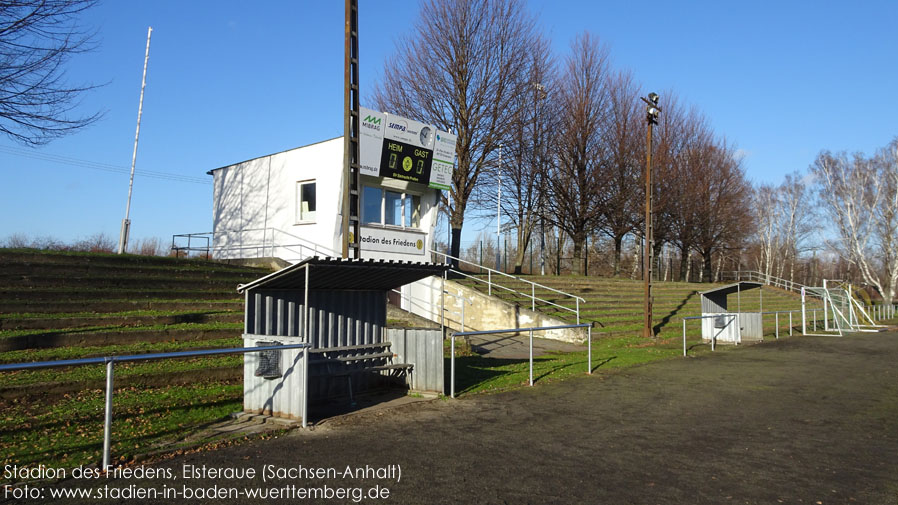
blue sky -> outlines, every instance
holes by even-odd
[[[104,119],[89,129],[34,150],[0,137],[0,239],[16,232],[71,241],[101,232],[117,239],[127,194],[128,174],[48,161],[59,156],[128,169],[131,161],[147,27],[154,27],[136,168],[204,179],[209,169],[342,135],[342,100],[343,2],[106,1],[84,15],[84,23],[99,30],[99,50],[73,59],[67,73],[72,83],[108,83],[84,97],[84,111],[105,110]],[[648,92],[672,89],[706,114],[715,130],[742,149],[750,179],[778,183],[783,173],[805,169],[821,149],[872,152],[898,135],[893,103],[898,81],[897,2],[762,2],[574,2],[531,0],[529,6],[562,58],[572,37],[587,29],[609,45],[615,68],[629,68]],[[132,240],[154,236],[169,241],[172,234],[211,231],[211,185],[137,176],[132,203]],[[367,97],[398,37],[410,28],[417,17],[417,2],[360,0],[361,81],[363,98]],[[466,224],[466,238],[490,223]]]

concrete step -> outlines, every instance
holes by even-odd
[[[121,288],[105,289],[51,288],[25,288],[21,289],[9,288],[0,288],[0,302],[18,300],[55,302],[65,300],[93,300],[148,299],[234,300],[239,299],[235,286],[233,290],[200,290],[178,289],[127,289]]]
[[[230,312],[191,312],[179,314],[161,315],[117,315],[113,313],[88,316],[62,317],[0,317],[0,330],[70,329],[100,326],[115,326],[126,327],[160,325],[169,325],[187,323],[211,323],[215,322],[238,323],[243,322],[243,311],[232,311]]]
[[[121,299],[113,300],[97,300],[93,299],[75,300],[5,300],[0,297],[0,314],[53,313],[76,313],[91,312],[100,313],[142,310],[171,311],[191,311],[216,310],[243,311],[243,299],[228,299],[216,301],[200,300]]]
[[[70,346],[87,346],[94,347],[116,345],[125,345],[143,342],[149,343],[171,341],[186,341],[207,340],[236,337],[242,334],[242,328],[207,329],[191,328],[132,329],[124,330],[119,327],[109,327],[100,329],[87,329],[79,331],[58,330],[39,332],[0,338],[0,352],[29,349],[48,348]]]

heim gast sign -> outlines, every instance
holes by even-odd
[[[361,107],[360,112],[361,117],[360,146],[360,173],[372,176],[388,177],[427,185],[432,188],[449,190],[455,154],[456,136],[420,122],[404,118],[393,114],[384,113]]]

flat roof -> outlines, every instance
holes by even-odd
[[[760,288],[764,285],[762,283],[746,281],[741,281],[736,283],[716,288],[698,293],[701,295],[727,295],[741,291],[745,291],[751,289]]]
[[[448,269],[448,265],[405,261],[362,259],[361,260],[314,256],[249,283],[239,285],[237,289],[241,294],[250,289],[263,287],[268,289],[285,290],[305,290],[306,268],[309,268],[309,290],[347,290],[388,291],[433,275],[440,275]]]
[[[215,171],[219,170],[244,163],[271,156],[284,153],[291,151],[308,147],[343,138],[342,136],[332,138],[293,148],[287,149],[277,152],[259,156],[216,168],[210,170],[205,173],[208,175],[212,175]]]

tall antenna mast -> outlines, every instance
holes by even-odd
[[[139,103],[136,132],[131,165],[129,185],[125,216],[122,223],[118,248],[118,254],[122,254],[126,251],[128,242],[130,226],[130,221],[129,217],[137,152],[143,101],[146,79],[152,27],[148,27],[147,41],[140,96]]]

